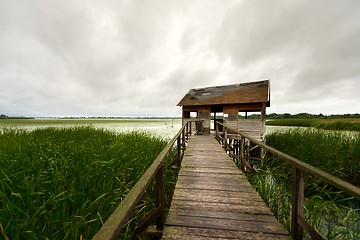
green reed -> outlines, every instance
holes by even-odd
[[[308,163],[327,172],[353,184],[359,186],[360,182],[359,176],[360,168],[360,133],[346,133],[316,130],[304,130],[296,129],[283,132],[275,132],[267,136],[267,144],[298,159]],[[327,239],[360,239],[360,201],[355,199],[333,187],[326,184],[319,179],[306,173],[305,177],[304,188],[305,202],[304,215],[308,222]],[[290,232],[291,222],[290,216],[291,210],[291,201],[292,171],[291,166],[279,158],[268,153],[257,174],[248,175],[249,180],[267,203],[279,220]]]
[[[295,129],[282,132],[274,132],[266,137],[267,144],[275,148],[296,158],[320,169],[355,185],[360,185],[360,132],[349,133],[345,133],[333,131],[327,131],[306,129],[306,130]],[[281,174],[286,175],[291,173],[290,166],[280,159],[275,157],[269,156],[272,160],[266,162],[266,164],[279,166],[283,165]]]
[[[267,125],[282,126],[288,126],[309,127],[313,127],[318,129],[329,130],[339,130],[356,131],[360,131],[360,119],[358,118],[348,118],[330,119],[316,118],[312,119],[290,118],[285,118],[283,119],[272,119],[269,121],[267,121]]]
[[[106,130],[87,127],[74,127],[70,128],[50,128],[28,131],[8,129],[0,133],[0,236],[12,239],[68,239],[91,238],[107,219],[136,182],[151,164],[166,144],[166,141],[143,132],[114,133]],[[133,224],[146,214],[153,205],[151,192],[143,198],[127,228],[131,229]],[[131,233],[130,229],[122,238],[130,237]],[[166,177],[170,179],[171,172]]]

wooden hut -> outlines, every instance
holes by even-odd
[[[266,107],[270,107],[270,84],[269,80],[243,83],[229,85],[190,89],[189,91],[181,100],[177,105],[182,107],[182,116],[183,124],[190,120],[192,117],[203,121],[203,134],[210,134],[211,128],[211,120],[218,121],[223,121],[228,126],[235,128],[252,136],[259,140],[264,140],[266,113]],[[247,119],[248,112],[259,112],[259,119]]]

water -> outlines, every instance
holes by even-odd
[[[135,130],[146,131],[157,136],[170,139],[178,132],[182,125],[182,119],[153,119],[149,118],[145,119],[132,119],[128,118],[120,119],[111,119],[107,118],[101,119],[85,119],[79,118],[81,119],[0,119],[0,131],[6,128],[17,128],[24,129],[29,131],[40,128],[53,127],[63,127],[86,126],[93,126],[97,128],[102,128],[117,132],[126,132]],[[279,131],[284,131],[296,128],[309,129],[305,127],[271,126],[266,126],[266,134],[270,134]]]
[[[41,128],[54,127],[63,127],[86,126],[93,126],[97,128],[102,128],[117,132],[126,132],[135,130],[146,131],[161,137],[171,138],[178,132],[182,125],[181,119],[132,119],[127,119],[0,119],[0,131],[6,128],[18,128],[28,130],[30,131]],[[295,127],[271,126],[266,126],[266,134],[269,134],[275,131],[284,131]]]
[[[106,129],[117,132],[141,131],[145,131],[160,137],[163,138],[171,138],[178,132],[181,127],[181,119],[5,119],[0,121],[0,132],[6,128],[13,128],[29,130],[30,131],[41,128],[54,127],[63,127],[86,126],[92,126],[96,128],[101,128]]]
[[[171,138],[178,132],[182,125],[182,119],[132,119],[128,118],[124,119],[85,119],[79,118],[81,119],[0,119],[0,131],[6,128],[16,128],[28,130],[30,131],[41,128],[54,127],[63,127],[86,126],[92,126],[98,128],[102,128],[117,132],[127,132],[136,130],[145,131],[163,138]],[[295,127],[270,126],[266,126],[266,134],[269,134],[275,131],[283,131]]]

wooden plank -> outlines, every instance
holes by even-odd
[[[257,221],[253,221],[237,219],[236,220],[232,219],[221,219],[221,221],[215,218],[187,216],[177,215],[176,217],[170,216],[168,217],[168,221],[167,225],[170,226],[196,227],[200,228],[215,229],[227,230],[247,232],[257,232],[277,234],[283,234],[283,235],[287,234],[282,226],[274,223],[275,222],[261,222],[261,224]]]
[[[192,209],[206,209],[210,211],[214,211],[218,210],[225,211],[227,212],[232,211],[240,213],[259,214],[270,214],[271,212],[267,207],[262,204],[259,204],[259,202],[251,202],[250,204],[244,205],[246,204],[239,205],[231,203],[223,203],[209,202],[191,201],[187,201],[174,199],[171,204],[177,207],[175,208]]]
[[[227,230],[217,229],[192,228],[188,227],[180,227],[170,226],[164,229],[163,239],[167,240],[170,239],[186,240],[190,239],[195,240],[202,240],[206,239],[210,240],[221,239],[232,239],[255,240],[260,240],[264,239],[275,240],[282,240],[289,239],[289,237],[285,235],[273,234],[267,234],[259,232],[260,233],[251,232],[247,232]]]
[[[240,179],[241,180],[247,180],[244,178],[237,178],[235,174],[234,178],[230,181],[229,182],[228,178],[224,179],[219,177],[212,177],[208,176],[204,177],[198,176],[199,177],[187,175],[180,175],[183,177],[179,177],[177,183],[179,186],[188,186],[185,188],[189,188],[189,186],[193,186],[193,188],[198,188],[209,189],[213,189],[213,187],[217,187],[214,189],[218,189],[217,186],[224,187],[224,190],[230,190],[237,187],[244,189],[248,189],[250,191],[254,191],[251,187],[250,183],[247,182],[243,184],[239,184]]]
[[[184,157],[184,160],[190,159],[188,160],[193,161],[206,161],[221,162],[225,162],[228,160],[224,154],[225,153],[218,153],[210,152],[213,153],[209,156],[209,152],[201,154],[201,151],[200,154],[194,155],[188,155]]]
[[[215,139],[209,136],[192,136],[188,142],[188,147],[185,152],[181,168],[179,174],[170,209],[167,217],[163,237],[163,239],[217,239],[221,238],[226,239],[289,239],[288,233],[284,229],[282,225],[276,220],[272,213],[252,187],[244,175]]]
[[[187,168],[201,168],[199,167],[208,168],[228,168],[233,169],[234,167],[234,165],[230,163],[215,162],[211,162],[207,161],[208,162],[202,161],[204,162],[198,161],[200,162],[184,162],[182,165],[182,171],[188,171],[192,170]],[[237,174],[239,174],[238,171]]]
[[[202,179],[205,180],[204,178],[193,178],[189,179],[179,178],[177,183],[179,188],[194,189],[220,190],[235,191],[248,192],[252,190],[248,187],[246,186],[240,185],[235,182],[221,181],[216,181],[216,179],[212,178],[207,178],[207,182],[203,182]],[[209,182],[213,182],[210,185]],[[238,186],[239,190],[236,190]]]
[[[216,168],[229,168],[234,169],[235,164],[230,162],[216,161],[212,161],[208,159],[206,160],[197,159],[197,161],[189,161],[187,160],[183,161],[182,166],[183,169],[189,167],[199,167]],[[239,171],[237,171],[237,174],[239,174]]]
[[[248,190],[248,188],[240,187],[242,186],[230,185],[225,185],[200,183],[195,184],[191,182],[181,182],[177,184],[177,187],[184,189],[198,189],[217,190],[223,190],[232,191],[247,192]]]
[[[174,215],[185,216],[201,217],[208,218],[216,218],[219,222],[223,219],[231,219],[235,220],[239,219],[251,221],[264,222],[272,222],[276,221],[272,214],[267,212],[263,213],[259,213],[251,214],[244,212],[226,211],[216,210],[212,211],[208,211],[208,209],[200,208],[194,209],[196,208],[178,208],[174,207],[169,211],[168,222]]]
[[[264,204],[262,200],[258,195],[251,192],[240,192],[224,191],[202,190],[187,189],[183,190],[175,191],[173,195],[173,199],[184,200],[188,199],[204,202],[213,202],[226,203],[241,204],[245,202],[259,202]]]
[[[187,170],[185,171],[181,171],[183,172],[179,173],[179,176],[200,177],[219,178],[226,179],[229,181],[233,180],[246,179],[246,177],[242,175],[235,174],[217,173],[211,173],[195,171]]]
[[[189,169],[189,171],[201,173],[214,173],[231,174],[239,174],[238,170],[233,168],[217,167],[219,168],[207,167],[199,168],[201,167],[197,168],[187,169]]]

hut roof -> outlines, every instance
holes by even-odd
[[[180,106],[192,106],[207,105],[228,104],[251,103],[258,103],[265,102],[268,106],[270,103],[269,84],[270,86],[269,80],[265,80],[261,81],[251,82],[228,85],[211,87],[191,89],[189,91],[182,99],[177,105]]]

